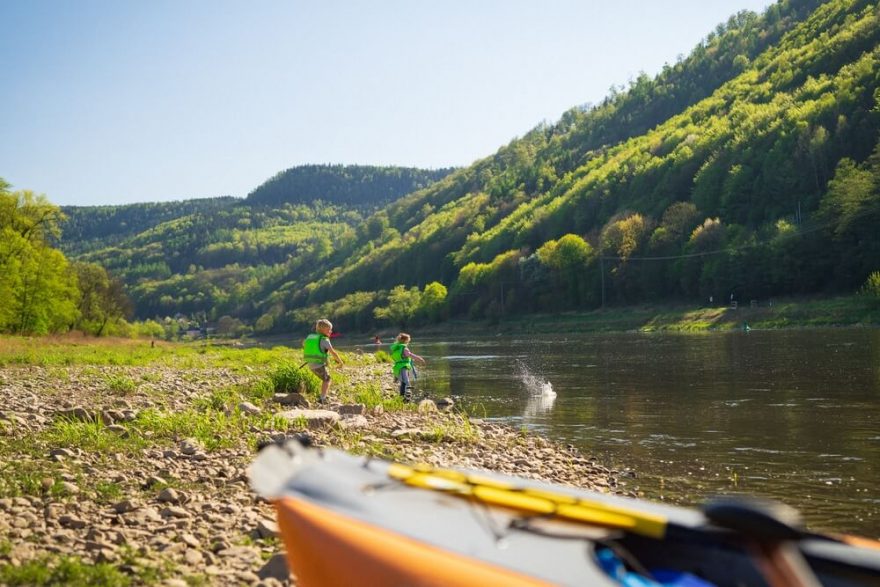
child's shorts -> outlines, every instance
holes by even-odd
[[[326,365],[311,365],[309,366],[313,373],[323,381],[330,381],[330,375]]]

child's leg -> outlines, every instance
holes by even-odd
[[[409,370],[404,368],[400,371],[399,375],[400,379],[400,385],[399,389],[401,397],[407,400],[411,394],[410,377]]]
[[[326,365],[316,367],[310,366],[313,373],[322,380],[322,384],[319,401],[322,402],[326,401],[331,381],[330,375]]]

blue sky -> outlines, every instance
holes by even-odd
[[[398,165],[434,168],[466,165],[489,154],[542,121],[553,121],[574,105],[601,101],[612,85],[624,84],[642,70],[651,75],[689,51],[719,23],[741,9],[763,11],[769,0],[614,0],[479,0],[339,2],[188,0],[0,0],[2,91],[0,97],[0,175],[19,189],[31,189],[65,205],[113,204],[228,195],[243,196],[277,172],[296,165],[315,163]]]

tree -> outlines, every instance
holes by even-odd
[[[381,320],[386,320],[405,328],[416,312],[420,304],[422,294],[417,287],[414,286],[408,289],[403,285],[398,285],[392,289],[388,296],[388,306],[374,308],[374,317]]]
[[[76,275],[69,268],[67,260],[61,252],[51,247],[49,242],[60,235],[59,224],[64,217],[59,208],[49,203],[44,195],[36,196],[31,191],[9,192],[7,183],[0,178],[0,293],[4,302],[0,311],[0,330],[24,334],[42,334],[66,329],[75,321],[77,312],[75,300],[77,294]]]
[[[108,324],[115,324],[121,319],[130,317],[133,308],[130,300],[124,290],[124,286],[121,281],[110,276],[102,266],[90,263],[74,263],[73,267],[78,279],[79,289],[78,318],[75,324],[75,328],[99,336],[103,334]]]
[[[420,298],[417,313],[420,316],[430,321],[438,321],[442,318],[446,305],[447,289],[442,283],[436,282],[431,282],[425,286]]]

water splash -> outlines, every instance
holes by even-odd
[[[517,360],[517,374],[519,378],[524,385],[530,396],[552,397],[556,397],[556,393],[553,389],[552,384],[548,381],[532,373],[530,369],[526,366],[524,362]]]

